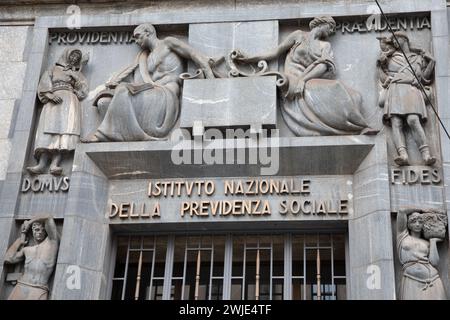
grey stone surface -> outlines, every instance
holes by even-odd
[[[35,27],[33,30],[32,36],[31,45],[29,52],[32,53],[42,53],[46,54],[48,51],[49,44],[48,43],[48,38],[49,30],[46,28],[42,28]]]
[[[0,139],[8,139],[11,125],[11,120],[12,120],[15,103],[15,99],[0,99]]]
[[[1,196],[2,201],[0,201],[0,217],[14,217],[18,202],[18,197],[20,189],[21,179],[21,173],[7,173],[6,178],[3,182],[3,186],[2,188],[0,198]]]
[[[431,13],[431,24],[433,35],[434,36],[448,36],[448,22],[447,11],[444,7],[439,10],[432,10]]]
[[[23,86],[23,91],[31,91],[36,93],[39,81],[40,78],[44,69],[43,62],[46,56],[42,53],[30,53],[28,59],[30,61],[36,61],[33,63],[28,63],[27,66],[25,76],[26,81],[24,81]]]
[[[355,275],[349,284],[349,293],[348,300],[395,300],[396,296],[393,267],[392,266],[392,260],[379,260],[364,266],[351,268],[349,272]],[[375,286],[378,284],[377,280],[371,280],[370,277],[374,275],[379,269],[381,276],[378,290]],[[370,282],[374,289],[368,289],[368,280]]]
[[[97,146],[92,144],[83,146],[84,150],[104,174],[111,179],[158,177],[165,178],[173,177],[218,176],[250,176],[261,173],[260,168],[270,166],[249,164],[243,165],[234,165],[238,162],[233,159],[233,164],[219,165],[197,165],[185,164],[177,165],[171,162],[171,155],[174,145],[163,142],[154,142],[150,144],[143,142],[120,144],[103,143]],[[372,148],[373,138],[364,136],[350,136],[344,138],[334,137],[282,138],[274,140],[279,142],[279,175],[312,174],[350,174],[355,172],[361,162]],[[191,143],[185,143],[186,149],[192,153]],[[242,148],[246,144],[239,144],[237,148]],[[273,160],[278,159],[274,156]]]
[[[200,125],[206,128],[229,127],[243,127],[254,126],[259,127],[264,126],[275,127],[276,123],[276,117],[277,97],[276,90],[276,77],[252,77],[248,78],[215,79],[211,80],[207,79],[191,80],[184,81],[181,110],[180,119],[180,128],[192,129],[197,121]]]
[[[399,184],[394,184],[396,185],[391,185],[392,203],[391,202],[392,211],[396,212],[400,207],[409,206],[422,206],[430,208],[437,208],[439,209],[443,207],[444,199],[444,187],[441,185],[423,185],[419,184],[406,186]]]
[[[220,23],[208,23],[204,24],[198,23],[189,25],[189,43],[195,48],[207,55],[214,58],[222,56],[229,58],[229,54],[234,50],[239,49],[251,55],[255,55],[275,47],[278,45],[278,37],[279,33],[278,26],[278,21],[258,21],[254,22],[242,22]],[[273,60],[270,66],[273,69],[277,69],[278,62]],[[192,72],[192,64],[190,69]]]
[[[448,56],[449,52],[448,47],[448,35],[438,36],[433,35],[433,53],[435,57],[436,61],[436,66],[435,73],[437,77],[444,76],[448,75],[449,67],[449,61]]]
[[[102,272],[96,271],[81,267],[79,272],[80,278],[80,289],[68,289],[67,283],[73,280],[68,278],[73,275],[73,271],[71,272],[73,265],[62,264],[58,263],[56,268],[55,277],[51,298],[53,300],[93,300],[104,299],[107,297],[101,296],[103,288],[106,284],[106,280],[105,276]]]
[[[12,242],[12,238],[14,230],[15,224],[14,218],[12,217],[0,217],[0,231],[2,235],[0,239],[0,276],[5,277],[4,270],[5,272],[4,266],[4,262],[5,254],[9,246]],[[0,284],[0,292],[3,293],[3,280]],[[3,298],[1,294],[0,298]]]
[[[24,166],[24,162],[29,152],[28,148],[30,147],[34,136],[30,135],[30,131],[15,131],[14,135],[10,141],[12,146],[10,158],[15,160],[9,162],[8,168],[8,172],[15,173],[22,173]]]
[[[436,112],[437,111],[441,119],[445,119],[450,118],[450,113],[447,108],[443,107],[440,107],[442,103],[446,103],[448,99],[448,91],[450,84],[449,78],[448,74],[450,74],[450,69],[445,76],[437,77],[436,78],[436,84],[435,88],[436,92],[435,97],[435,105],[437,105]],[[439,123],[439,131],[444,134],[445,134],[440,125]]]
[[[63,237],[61,240],[61,248],[58,260],[58,265],[63,264],[76,265],[94,271],[102,271],[105,258],[105,249],[108,244],[106,243],[109,226],[102,223],[98,223],[78,217],[66,217],[64,224],[64,232]],[[80,248],[78,252],[75,256],[70,248],[76,247]]]
[[[353,181],[354,199],[353,198],[354,204],[355,216],[362,216],[371,212],[384,210],[388,212],[390,208],[389,187],[389,177],[384,165],[374,165],[361,171],[355,173]]]
[[[6,172],[7,170],[9,157],[11,149],[11,144],[10,140],[6,139],[0,139],[0,148],[2,151],[0,154],[0,180],[5,180],[6,176]]]
[[[72,216],[81,217],[88,220],[105,223],[105,213],[107,194],[107,182],[105,178],[101,178],[96,176],[78,172],[73,172],[71,178],[71,183],[70,190],[68,194],[67,206],[65,209],[65,216],[67,217]]]
[[[395,299],[395,272],[393,262],[392,232],[390,216],[391,206],[387,160],[385,136],[380,134],[376,139],[377,143],[361,164],[353,177],[353,195],[354,213],[351,217],[348,224],[348,253],[350,260],[347,271],[350,299]]]
[[[394,267],[392,262],[394,258],[393,253],[391,224],[389,211],[377,211],[365,216],[353,219],[349,223],[349,249],[350,263],[349,267],[351,280],[351,295],[350,299],[395,299],[395,278]],[[373,282],[373,286],[367,284],[372,284],[370,276],[379,277],[372,280],[376,281],[380,279],[381,288],[377,289],[377,282]],[[372,270],[376,270],[376,274],[372,274]]]
[[[19,102],[17,107],[14,130],[19,132],[23,132],[28,131],[32,127],[33,121],[36,118],[37,112],[36,110],[37,96],[35,91],[24,91],[21,98]]]
[[[26,63],[18,61],[16,62],[8,62],[2,61],[0,64],[0,70],[3,70],[0,74],[0,98],[7,99],[16,99],[20,98],[22,90],[22,86],[24,82]]]
[[[0,46],[2,49],[0,53],[0,62],[19,62],[23,61],[23,54],[25,47],[27,38],[27,34],[30,28],[31,27],[25,26],[2,26],[0,29]]]

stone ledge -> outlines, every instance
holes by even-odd
[[[248,164],[248,154],[249,150],[259,155],[260,149],[255,145],[251,145],[251,139],[237,139],[233,140],[218,140],[200,143],[194,146],[192,141],[183,141],[177,144],[169,141],[143,142],[122,142],[84,144],[80,145],[77,152],[84,153],[95,163],[108,179],[134,179],[157,178],[223,177],[260,176],[262,168],[267,167],[260,164]],[[340,175],[353,174],[376,143],[374,138],[365,136],[334,136],[332,137],[308,137],[280,138],[278,143],[279,157],[279,170],[276,174],[281,176],[302,175]],[[172,162],[171,153],[176,146],[177,154],[182,150],[191,155],[192,163],[194,159],[194,152],[203,152],[212,142],[226,147],[218,147],[216,151],[222,153],[226,160],[226,154],[233,152],[234,156],[232,164],[213,164],[209,165],[203,162],[199,164],[181,164],[177,165]],[[237,164],[236,154],[246,151],[246,164]],[[85,158],[81,156],[80,161]]]

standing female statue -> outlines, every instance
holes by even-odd
[[[440,223],[432,225],[425,225],[425,220],[431,220],[433,213],[425,213],[419,209],[403,209],[398,211],[397,220],[397,247],[398,255],[402,268],[402,276],[400,292],[400,299],[407,300],[432,300],[446,299],[446,295],[443,284],[437,269],[439,261],[439,256],[436,243],[442,241],[446,231],[446,223]],[[436,236],[436,231],[441,234]]]
[[[44,173],[49,160],[51,159],[50,169],[50,173],[56,175],[60,175],[63,169],[60,165],[63,153],[67,153],[73,151],[80,138],[81,118],[81,106],[80,101],[86,97],[88,92],[88,85],[85,77],[81,72],[83,65],[88,61],[88,56],[82,54],[81,50],[68,48],[64,52],[57,63],[43,74],[40,80],[38,88],[38,98],[44,105],[40,117],[37,129],[35,143],[34,154],[38,161],[38,165],[26,168],[32,174],[40,174]]]
[[[284,91],[284,100],[282,104],[282,114],[289,128],[298,136],[336,135],[357,134],[375,134],[379,131],[370,128],[360,112],[361,102],[361,96],[356,92],[337,80],[331,80],[335,75],[335,67],[331,45],[325,40],[333,34],[336,24],[332,17],[317,17],[310,22],[310,33],[299,30],[293,32],[276,48],[267,53],[251,57],[248,57],[241,53],[237,56],[236,60],[242,62],[257,62],[261,60],[272,60],[287,52],[285,61],[284,74],[289,82]]]

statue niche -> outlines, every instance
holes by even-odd
[[[81,106],[80,101],[86,97],[88,92],[88,85],[86,79],[81,71],[84,65],[88,62],[89,56],[84,54],[78,49],[72,49],[68,48],[63,53],[57,63],[43,74],[38,85],[38,98],[44,104],[38,124],[35,140],[34,156],[38,161],[38,165],[26,168],[30,174],[37,175],[45,173],[49,161],[51,160],[49,171],[54,175],[61,175],[63,170],[60,164],[63,154],[67,154],[75,150],[76,144],[80,141],[81,115]]]
[[[273,60],[285,54],[284,73],[278,83],[283,95],[281,110],[284,120],[292,132],[297,136],[315,136],[360,134],[373,135],[379,132],[374,129],[370,128],[360,111],[362,102],[360,94],[348,87],[338,80],[334,80],[336,68],[330,43],[326,39],[333,34],[336,24],[332,17],[319,17],[313,19],[309,24],[311,31],[307,32],[299,30],[292,32],[280,45],[269,52],[254,56],[248,56],[238,51],[232,54],[235,63],[252,63],[259,62],[258,66],[266,68],[267,64],[266,60]]]
[[[5,263],[10,264],[16,264],[24,262],[24,270],[22,276],[18,279],[16,284],[8,299],[11,300],[47,300],[49,291],[48,284],[56,263],[59,246],[59,239],[54,219],[50,216],[40,216],[24,222],[21,228],[21,235],[11,246],[6,253],[5,259]],[[28,235],[31,228],[32,238],[30,239]],[[30,241],[34,241],[35,245],[28,245]]]
[[[423,50],[410,47],[410,40],[404,32],[394,32],[395,36],[385,37],[380,37],[381,54],[377,62],[378,66],[380,83],[382,88],[379,99],[379,106],[384,109],[383,122],[392,128],[393,141],[398,155],[394,160],[397,165],[405,166],[410,164],[404,129],[407,125],[410,129],[413,137],[421,153],[424,164],[431,166],[436,162],[436,158],[430,154],[430,150],[423,124],[428,120],[427,109],[424,94],[429,94],[430,87],[425,88],[429,93],[423,93],[420,89],[420,84],[411,69],[409,62],[422,85],[429,85],[432,81],[432,76],[435,64],[434,58]],[[403,52],[407,55],[408,61],[404,56]]]
[[[441,242],[445,239],[447,224],[447,214],[433,210],[424,210],[416,208],[406,208],[399,210],[397,217],[397,249],[398,257],[402,267],[402,276],[399,297],[403,300],[442,300],[446,299],[446,293],[438,270],[439,256],[437,247],[437,243]]]
[[[183,67],[182,58],[192,60],[200,69],[205,78],[215,78],[210,65],[211,61],[197,52],[187,44],[173,37],[167,37],[163,39],[158,38],[154,26],[150,24],[144,24],[137,27],[134,31],[136,42],[142,49],[132,65],[121,71],[105,84],[106,89],[98,93],[92,104],[97,107],[99,112],[105,114],[103,119],[96,131],[82,142],[121,141],[140,141],[165,139],[177,121],[180,109],[179,95],[180,95]]]

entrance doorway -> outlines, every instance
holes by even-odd
[[[111,297],[113,299],[158,300],[166,299],[183,300],[284,300],[337,300],[346,299],[345,246],[345,235],[336,233],[303,234],[288,233],[284,234],[241,235],[237,234],[185,236],[172,235],[164,236],[117,236],[117,250]]]

